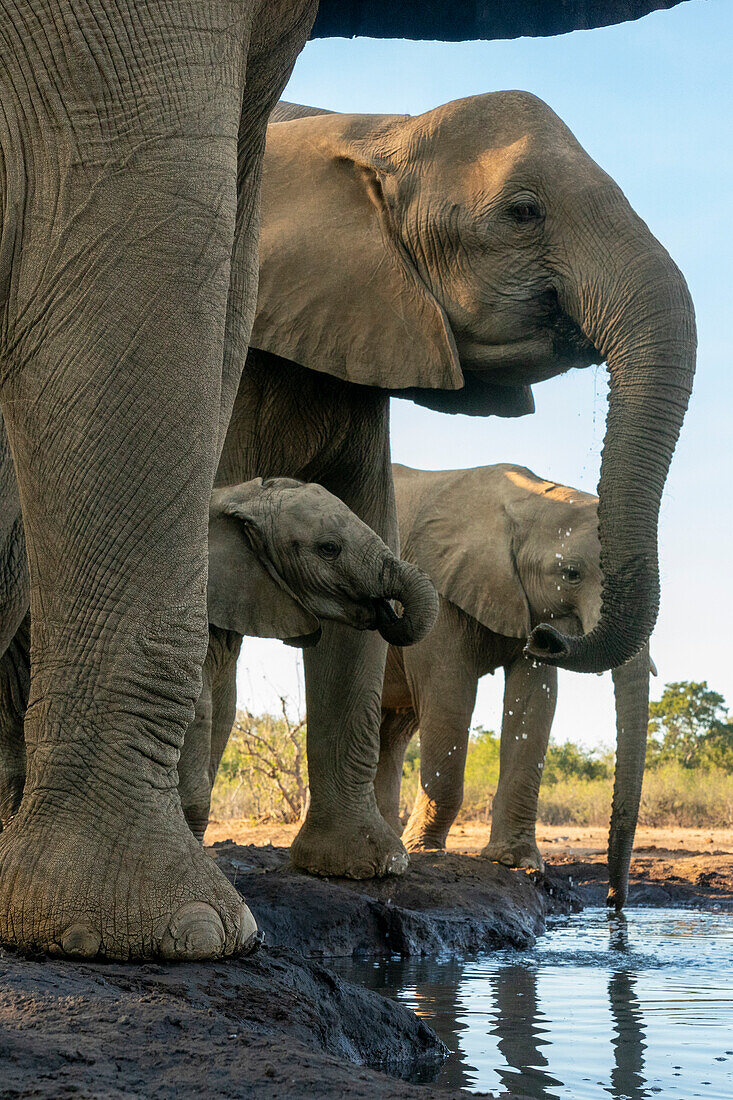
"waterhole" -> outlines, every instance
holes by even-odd
[[[609,917],[605,910],[589,909],[552,927],[528,952],[502,951],[464,959],[341,960],[337,968],[341,974],[410,1006],[440,1035],[452,1053],[435,1080],[439,1084],[504,1095],[514,1092],[545,1100],[552,1098],[635,1100],[654,1096],[722,1100],[733,1099],[733,914],[684,910],[630,910],[625,917]]]

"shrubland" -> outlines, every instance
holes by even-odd
[[[639,821],[646,826],[733,827],[733,726],[722,696],[708,688],[706,681],[667,683],[660,699],[651,703],[646,766]],[[265,821],[297,822],[303,816],[307,800],[306,721],[290,719],[284,700],[280,715],[239,713],[220,767],[212,799],[212,817],[220,820],[234,817]],[[613,749],[590,749],[570,741],[551,742],[545,762],[539,801],[539,821],[548,825],[606,825],[609,821],[614,769]],[[471,732],[467,754],[462,818],[489,821],[499,773],[499,735],[478,726]],[[405,817],[413,804],[419,780],[419,738],[415,738],[408,748],[403,771],[402,808]]]

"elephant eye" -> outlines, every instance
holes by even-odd
[[[563,578],[571,584],[577,584],[581,579],[581,572],[576,566],[564,566],[562,572]]]
[[[316,548],[319,555],[326,560],[335,560],[341,552],[342,547],[337,541],[328,539],[318,543]]]
[[[538,202],[530,198],[522,198],[513,202],[508,206],[507,211],[512,220],[516,223],[522,225],[527,225],[536,223],[542,219],[542,212]]]

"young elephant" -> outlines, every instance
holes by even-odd
[[[406,645],[423,636],[437,616],[438,598],[432,583],[419,569],[397,559],[381,539],[341,501],[321,486],[286,478],[257,479],[212,493],[209,517],[209,573],[208,588],[209,644],[203,671],[203,684],[193,720],[186,733],[178,768],[181,803],[190,828],[200,841],[207,825],[212,784],[234,720],[236,701],[233,672],[244,635],[278,638],[293,646],[310,647],[319,641],[322,621],[337,621],[360,630],[375,630]],[[16,811],[22,791],[25,760],[22,730],[28,687],[28,632],[26,619],[0,665],[0,811],[4,825]],[[398,599],[405,610],[399,619],[388,601]]]
[[[210,511],[208,605],[210,640],[203,672],[203,686],[194,721],[186,733],[179,765],[179,788],[184,814],[194,834],[202,841],[208,820],[212,785],[235,718],[236,700],[232,674],[244,635],[280,638],[290,645],[308,647],[319,641],[322,621],[338,622],[362,630],[375,630],[392,639],[397,631],[406,646],[423,636],[437,616],[438,597],[430,581],[418,568],[398,560],[381,539],[344,504],[322,486],[285,478],[261,479],[213,492]],[[399,620],[389,601],[400,600],[405,612]]]
[[[501,666],[506,674],[498,788],[493,804],[491,834],[483,855],[511,866],[543,868],[535,838],[538,792],[556,701],[557,671],[527,658],[522,651],[535,624],[548,620],[572,635],[590,631],[599,617],[602,591],[596,496],[540,479],[524,467],[505,464],[465,470],[432,472],[393,466],[402,554],[429,574],[441,596],[438,621],[430,636],[408,651],[390,647],[383,691],[380,762],[375,787],[380,808],[387,821],[399,831],[399,792],[405,748],[419,726],[421,741],[421,782],[414,808],[402,838],[408,850],[441,849],[462,802],[468,733],[479,678]],[[618,753],[609,851],[610,903],[623,906],[643,773],[647,726],[649,657],[648,648],[614,673],[617,713]]]

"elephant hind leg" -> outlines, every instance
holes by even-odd
[[[544,862],[537,846],[535,834],[540,784],[555,707],[557,691],[557,669],[547,666],[537,666],[521,655],[505,668],[504,705],[500,750],[500,775],[493,803],[490,839],[481,854],[488,859],[513,867],[544,870]]]
[[[417,731],[417,717],[411,708],[404,709],[383,709],[380,733],[380,751],[378,767],[374,783],[375,793],[380,812],[390,827],[399,835],[403,829],[399,811],[401,786],[405,753],[410,741]]]

